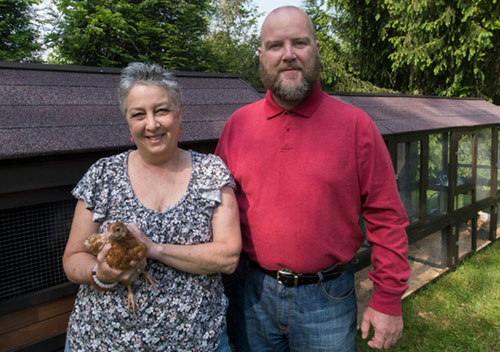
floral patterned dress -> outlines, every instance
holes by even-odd
[[[136,281],[132,286],[137,304],[136,317],[127,310],[127,291],[125,285],[118,285],[106,292],[98,291],[87,285],[80,286],[68,326],[67,335],[72,352],[79,351],[214,351],[226,328],[225,316],[227,303],[220,274],[204,275],[192,274],[174,269],[158,261],[148,260],[147,270],[158,282],[156,292],[150,288],[146,288],[143,280]],[[90,168],[72,192],[75,197],[87,203],[87,208],[94,212],[94,221],[100,223],[100,232],[104,234],[110,222],[119,221],[127,223],[137,223],[147,236],[157,243],[186,245],[210,242],[212,238],[211,222],[213,211],[221,202],[221,187],[226,186],[235,187],[234,181],[224,163],[216,156],[202,154],[192,151],[192,174],[187,191],[179,202],[161,213],[147,208],[134,195],[128,175],[127,161],[131,150],[117,155],[99,160]]]

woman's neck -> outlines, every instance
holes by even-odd
[[[183,155],[183,151],[177,147],[170,152],[165,153],[160,155],[154,155],[143,153],[139,150],[136,151],[136,156],[141,165],[146,168],[151,169],[157,168],[173,170],[177,169],[182,163]]]
[[[167,158],[159,158],[144,160],[138,152],[134,152],[129,157],[129,176],[133,191],[141,203],[147,208],[162,212],[172,206],[180,200],[187,191],[190,179],[191,171],[191,155],[187,152],[179,149]]]

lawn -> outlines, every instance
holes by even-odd
[[[399,351],[440,352],[449,351],[458,352],[462,351],[493,352],[500,352],[500,240],[465,261],[457,270],[444,276],[417,293],[403,300],[403,314],[405,326],[402,339],[388,351]],[[373,350],[369,348],[359,335],[357,344],[359,352]]]

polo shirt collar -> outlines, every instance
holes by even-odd
[[[321,103],[323,93],[319,82],[317,82],[313,90],[309,96],[301,103],[290,111],[302,117],[307,118],[311,117]],[[283,114],[287,111],[275,103],[273,99],[270,91],[268,90],[266,94],[265,101],[264,112],[267,119],[273,118]]]

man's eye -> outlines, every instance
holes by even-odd
[[[166,114],[170,113],[170,110],[166,108],[163,108],[159,109],[155,112],[158,114]]]

